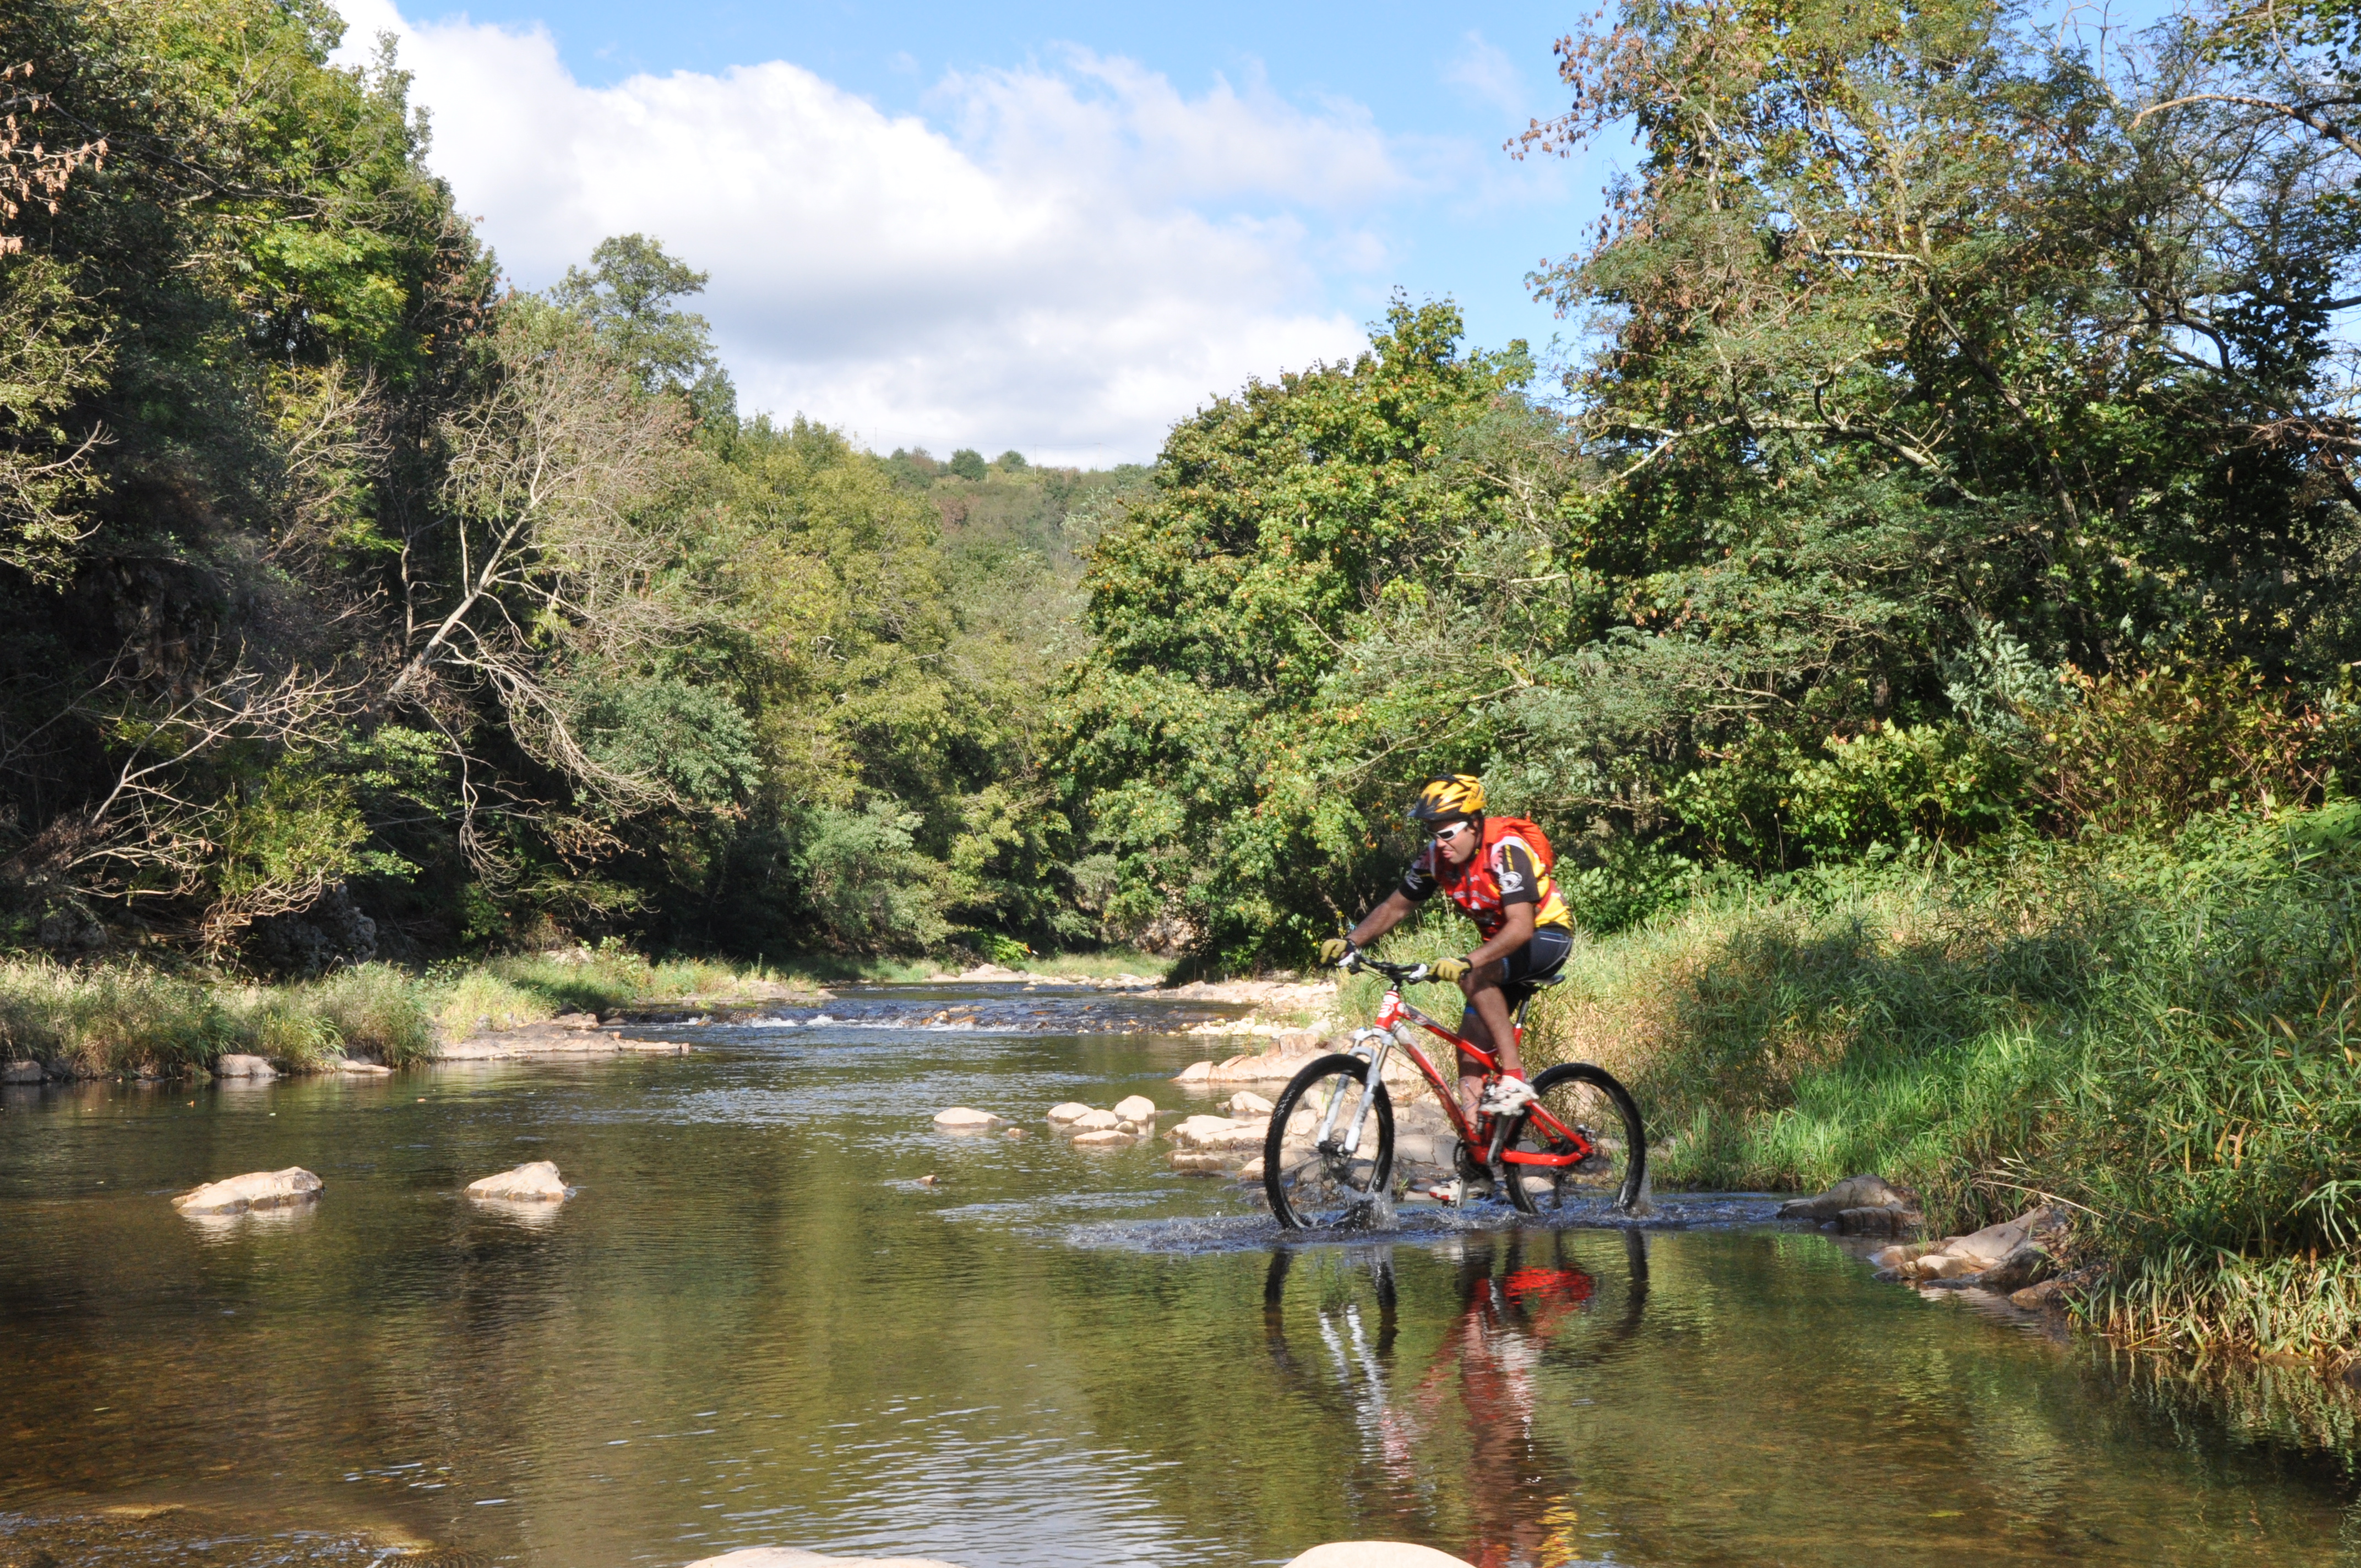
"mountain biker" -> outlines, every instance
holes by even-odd
[[[1476,775],[1455,774],[1433,776],[1422,784],[1408,815],[1431,834],[1430,841],[1406,872],[1399,887],[1345,938],[1331,938],[1320,948],[1323,962],[1337,964],[1392,928],[1440,889],[1472,917],[1485,941],[1463,959],[1445,959],[1429,966],[1435,979],[1458,983],[1466,1000],[1459,1035],[1497,1057],[1503,1073],[1497,1086],[1478,1102],[1483,1071],[1465,1052],[1459,1058],[1461,1098],[1472,1113],[1512,1114],[1532,1100],[1511,1021],[1511,1008],[1561,967],[1573,947],[1574,923],[1538,852],[1515,819],[1487,819],[1485,789]]]

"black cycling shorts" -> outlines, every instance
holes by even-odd
[[[1539,927],[1527,945],[1504,956],[1502,988],[1513,1004],[1531,993],[1531,982],[1554,976],[1570,955],[1574,934],[1563,927]]]

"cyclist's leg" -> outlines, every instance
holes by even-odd
[[[1504,1072],[1526,1077],[1511,1014],[1530,994],[1532,981],[1554,974],[1571,951],[1572,936],[1561,927],[1540,927],[1528,944],[1479,969],[1471,970],[1461,984],[1468,1002],[1462,1034],[1482,1045],[1487,1041],[1500,1042],[1494,1053]],[[1481,1029],[1480,1036],[1466,1027],[1472,1019]]]

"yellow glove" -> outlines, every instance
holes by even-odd
[[[1467,974],[1471,967],[1466,959],[1460,958],[1448,958],[1438,960],[1429,967],[1433,979],[1448,983],[1456,983]]]
[[[1324,965],[1334,965],[1339,963],[1352,949],[1353,945],[1347,938],[1339,937],[1323,940],[1319,948],[1320,961]]]

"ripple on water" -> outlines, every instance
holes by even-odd
[[[1664,1194],[1643,1227],[1589,1208],[1522,1223],[1503,1206],[1401,1205],[1386,1230],[1282,1236],[1246,1185],[1180,1177],[1152,1144],[1095,1157],[1055,1137],[939,1136],[931,1113],[964,1102],[1025,1125],[1060,1100],[1106,1104],[1144,1088],[1233,1043],[1111,1029],[1115,1014],[1177,1028],[1180,1008],[976,990],[846,994],[793,1023],[696,1026],[691,1056],[429,1070],[368,1085],[287,1080],[238,1094],[99,1085],[0,1107],[0,1561],[135,1568],[498,1562],[531,1568],[662,1568],[740,1545],[935,1557],[980,1568],[1212,1568],[1283,1561],[1316,1539],[1407,1538],[1506,1568],[1796,1561],[1850,1568],[1955,1558],[2010,1565],[2338,1562],[2357,1408],[2319,1379],[2272,1384],[2239,1415],[2189,1380],[1880,1286],[1828,1236],[1765,1223],[1773,1198]],[[328,1184],[300,1219],[201,1232],[163,1201],[202,1177],[302,1163]],[[455,1194],[522,1154],[555,1159],[579,1194],[539,1230],[481,1217]],[[993,1034],[933,1023],[952,1003],[1044,1025]]]

